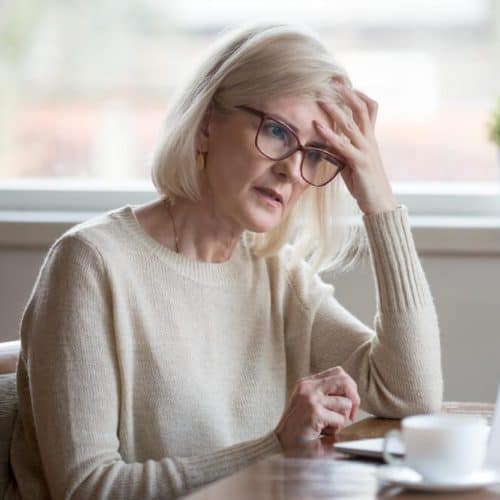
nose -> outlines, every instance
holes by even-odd
[[[274,172],[279,176],[292,182],[302,182],[302,177],[300,173],[300,168],[302,160],[302,151],[297,150],[290,156],[282,160],[276,161],[273,167]]]

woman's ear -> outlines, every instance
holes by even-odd
[[[213,123],[213,103],[210,103],[208,106],[200,123],[197,138],[197,150],[201,152],[208,152],[208,142],[211,130]]]

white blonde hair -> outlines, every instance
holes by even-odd
[[[343,68],[339,66],[317,36],[304,27],[276,24],[258,24],[231,30],[218,39],[187,83],[172,100],[163,126],[163,134],[153,157],[152,179],[157,191],[173,201],[178,197],[199,201],[201,197],[199,185],[199,172],[196,166],[196,148],[199,131],[206,111],[211,103],[223,110],[229,110],[240,104],[250,104],[261,99],[289,96],[324,97],[335,99],[351,117],[351,111],[338,97],[331,83],[332,78],[352,87],[349,77]],[[265,233],[247,233],[249,243],[256,256],[276,255],[285,244],[290,243],[293,250],[292,262],[303,259],[310,263],[313,272],[344,268],[355,261],[365,244],[358,224],[352,224],[352,217],[356,212],[355,204],[340,181],[340,174],[334,181],[321,188],[311,187],[303,193],[285,219],[275,228]]]

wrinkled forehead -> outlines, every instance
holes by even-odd
[[[331,100],[339,103],[343,102],[341,96],[333,86],[326,86],[323,89],[308,93],[302,94],[272,94],[268,93],[263,96],[254,96],[255,100],[262,104],[285,105],[291,105],[291,104],[307,106],[313,104],[319,100]]]
[[[287,123],[297,129],[301,135],[309,137],[317,135],[313,122],[315,120],[321,123],[328,123],[328,118],[320,107],[318,102],[318,98],[306,96],[287,96],[285,97],[278,97],[260,100],[256,105],[260,109],[277,117],[282,119]]]

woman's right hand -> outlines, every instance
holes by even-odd
[[[286,409],[275,431],[284,451],[285,450],[293,449],[309,441],[319,438],[323,431],[331,432],[340,430],[346,423],[348,419],[352,420],[356,417],[360,402],[356,384],[352,378],[340,367],[335,367],[302,379],[297,382]]]

